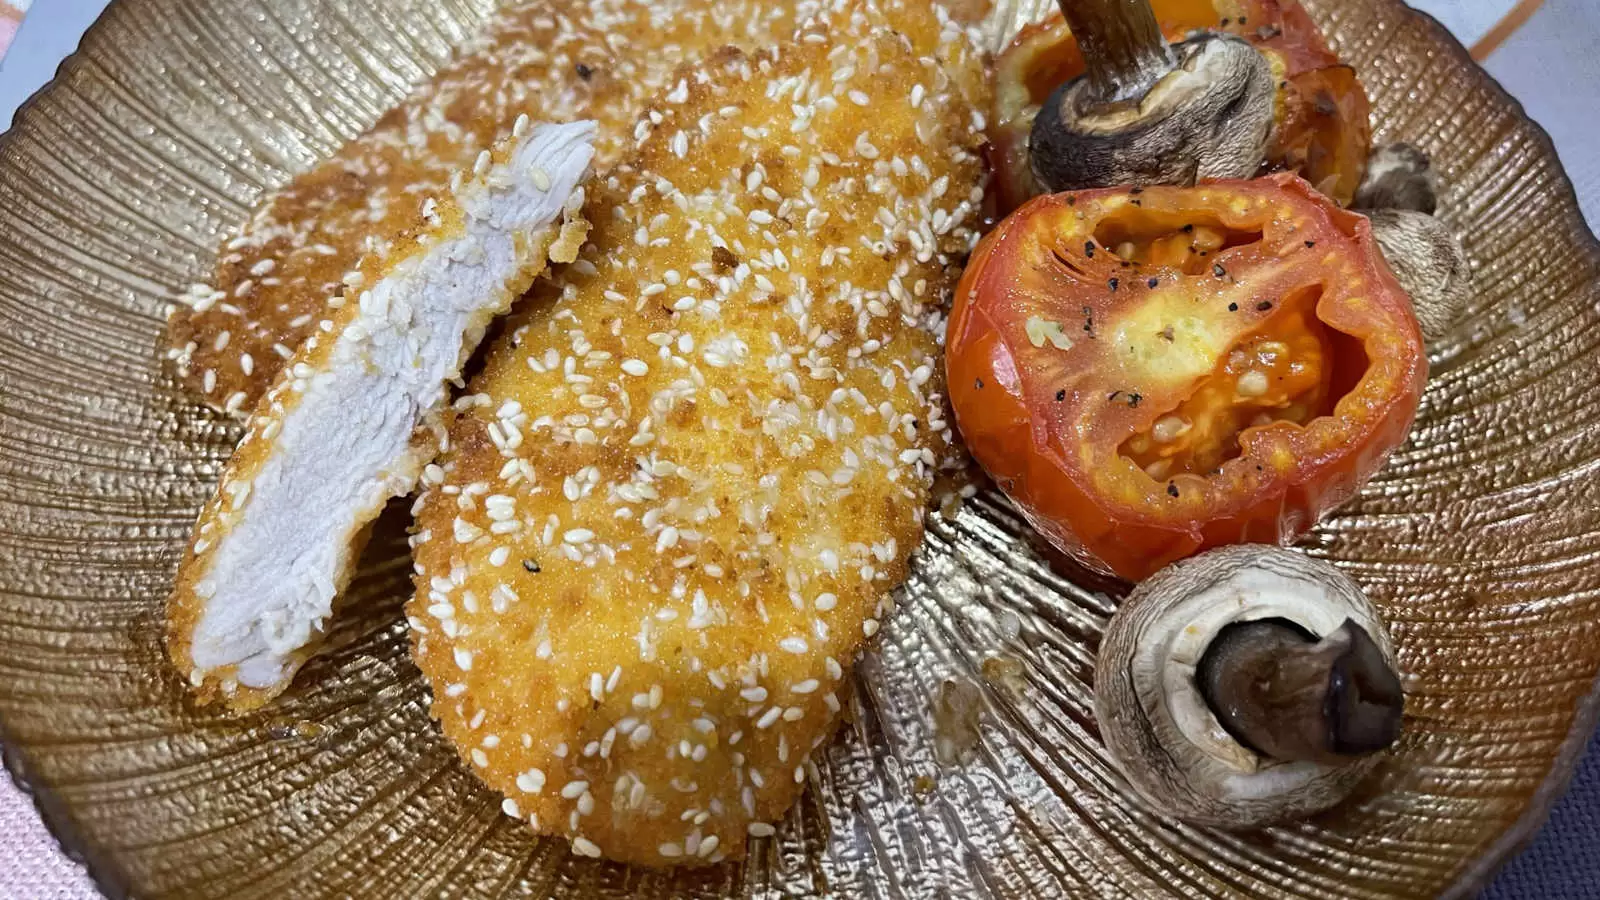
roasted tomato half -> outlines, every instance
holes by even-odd
[[[1381,257],[1365,218],[1337,207],[1296,176],[1281,174],[1253,181],[1208,183],[1192,188],[1114,189],[1040,196],[1003,222],[979,244],[959,288],[946,339],[949,389],[958,424],[972,453],[1043,535],[1090,567],[1137,580],[1200,550],[1230,543],[1291,541],[1358,490],[1408,434],[1426,376],[1426,358],[1413,308]]]
[[[1370,149],[1370,101],[1352,69],[1339,63],[1310,19],[1294,0],[1151,0],[1158,20],[1168,40],[1178,40],[1196,30],[1220,30],[1244,36],[1266,55],[1280,81],[1275,131],[1266,162],[1267,169],[1297,172],[1341,204],[1349,204],[1360,182]],[[989,152],[996,182],[993,194],[1000,214],[1007,213],[1036,193],[1027,156],[1029,137],[1038,109],[1056,87],[1085,73],[1084,59],[1064,20],[1058,15],[1023,30],[995,63],[995,89]]]

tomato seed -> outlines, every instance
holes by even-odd
[[[1270,386],[1267,375],[1257,370],[1250,370],[1240,376],[1235,387],[1240,397],[1258,397],[1266,394]]]

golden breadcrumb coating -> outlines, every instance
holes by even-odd
[[[542,121],[596,120],[599,124],[596,169],[605,172],[631,143],[631,128],[644,103],[663,88],[676,67],[728,43],[754,49],[791,36],[797,25],[821,6],[818,0],[778,3],[725,0],[523,0],[500,12],[483,36],[464,49],[459,59],[332,157],[265,198],[239,232],[223,243],[212,282],[191,287],[172,309],[168,351],[186,385],[212,407],[239,415],[247,414],[322,315],[327,301],[341,290],[341,279],[382,236],[403,228],[421,201],[444,190],[453,172],[470,165],[480,152],[505,136],[520,113]]]
[[[257,706],[285,689],[298,668],[319,646],[336,599],[350,580],[369,526],[390,498],[407,495],[448,434],[450,386],[494,319],[505,312],[552,260],[573,261],[589,227],[581,216],[595,130],[592,121],[534,126],[524,118],[494,151],[486,151],[437,196],[419,204],[408,227],[387,237],[385,252],[369,255],[343,280],[342,291],[250,417],[245,434],[197,523],[168,604],[170,657],[203,699],[220,697],[237,710]]]
[[[982,84],[977,54],[926,0],[908,0],[890,10],[891,31],[874,7],[843,3],[789,44],[752,55],[729,49],[675,77],[639,123],[633,154],[592,189],[587,214],[596,226],[580,259],[534,290],[471,388],[445,454],[424,472],[415,544],[418,592],[407,608],[417,661],[434,689],[434,713],[475,773],[505,796],[504,811],[571,842],[575,853],[650,865],[715,862],[744,855],[747,835],[766,836],[801,792],[807,756],[836,730],[847,671],[886,613],[918,542],[935,472],[958,454],[944,405],[940,348],[944,312],[982,200],[981,122],[967,93]],[[915,53],[908,35],[944,59]]]

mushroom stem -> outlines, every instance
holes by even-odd
[[[1264,756],[1283,762],[1341,763],[1388,748],[1398,736],[1403,702],[1401,685],[1371,637],[1351,619],[1320,641],[1286,619],[1268,619],[1232,624],[1221,630],[1202,656],[1195,676],[1203,698],[1223,727],[1244,746]]]
[[[1091,90],[1087,99],[1100,104],[1120,103],[1140,98],[1176,66],[1176,59],[1161,32],[1149,0],[1057,0],[1084,58]]]

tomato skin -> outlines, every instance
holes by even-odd
[[[1293,0],[1153,0],[1152,7],[1166,38],[1177,41],[1194,30],[1220,30],[1246,38],[1267,56],[1280,83],[1274,134],[1266,155],[1266,169],[1298,173],[1342,205],[1349,205],[1364,173],[1371,143],[1370,102],[1355,73],[1330,50],[1308,14]],[[1058,13],[1023,29],[995,62],[993,79],[995,87],[987,156],[995,176],[994,195],[1001,214],[1010,212],[1039,192],[1033,181],[1028,157],[1029,137],[1038,108],[1056,86],[1084,74],[1085,65],[1075,39]]]
[[[1054,545],[1093,569],[1138,581],[1178,559],[1224,543],[1289,543],[1357,492],[1408,434],[1426,376],[1426,357],[1411,305],[1378,253],[1365,218],[1338,208],[1295,176],[1279,175],[1248,182],[1216,182],[1193,188],[1110,189],[1038,197],[1007,219],[979,244],[958,289],[947,332],[947,375],[956,421],[972,454],[1028,519]],[[1172,309],[1219,333],[1218,358],[1285,316],[1290,296],[1301,296],[1346,358],[1334,361],[1352,380],[1303,426],[1283,421],[1246,429],[1238,438],[1238,455],[1211,472],[1156,480],[1129,458],[1123,446],[1186,402],[1213,372],[1180,375],[1121,356],[1124,334],[1152,310]],[[1262,237],[1207,258],[1230,273],[1226,278],[1159,265],[1126,268],[1104,245],[1086,257],[1085,238],[1120,215],[1176,222],[1188,215]],[[1035,317],[1070,323],[1070,349],[1034,339]],[[1256,303],[1281,303],[1262,313]],[[1136,392],[1143,401],[1120,402]]]

